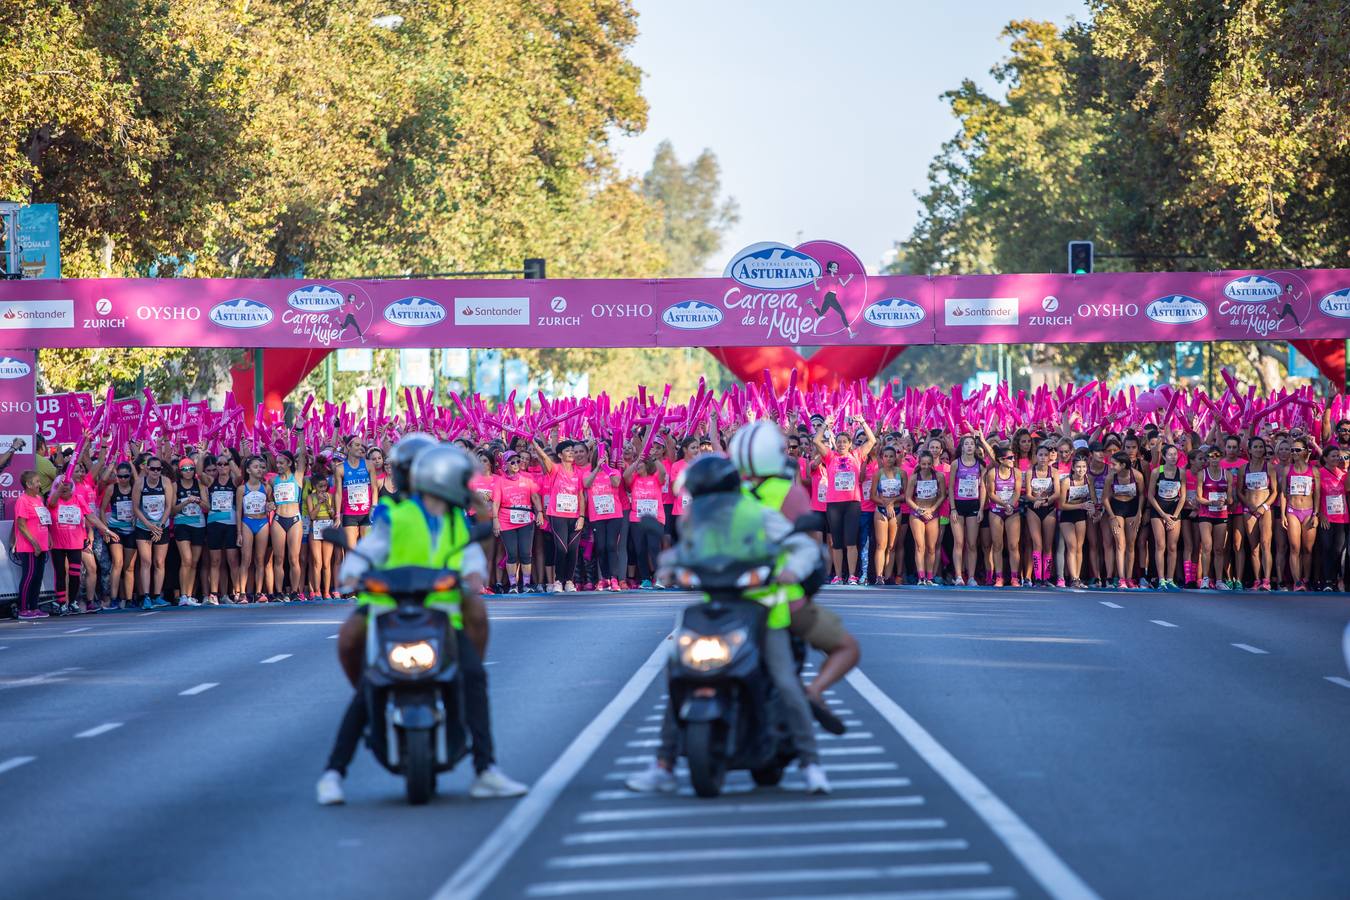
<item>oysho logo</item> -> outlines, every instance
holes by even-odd
[[[781,244],[770,242],[763,242],[747,247],[734,257],[725,270],[724,277],[729,277],[748,287],[762,290],[781,291],[810,285],[821,276],[823,270],[819,262],[807,254]]]
[[[73,328],[75,324],[73,300],[32,300],[30,301],[14,301],[3,304],[0,309],[0,329],[48,329]]]
[[[137,308],[136,314],[138,318],[144,321],[196,321],[200,319],[201,309],[195,306],[165,307],[148,307],[142,306]]]
[[[1319,301],[1319,309],[1326,315],[1338,318],[1350,318],[1350,288],[1344,288],[1328,294]]]
[[[1105,318],[1132,319],[1138,317],[1139,309],[1136,303],[1080,303],[1076,309],[1076,315],[1085,318]]]
[[[242,329],[250,329],[265,326],[273,320],[272,310],[265,303],[247,298],[237,298],[216,304],[210,311],[209,317],[212,322],[223,327]]]
[[[1227,283],[1223,289],[1224,296],[1230,300],[1241,302],[1260,303],[1278,299],[1282,293],[1282,288],[1278,282],[1264,275],[1250,275],[1235,279]]]
[[[1019,305],[1018,298],[946,298],[945,303],[945,324],[949,326],[1014,326],[1019,324]]]
[[[454,325],[476,326],[530,325],[530,299],[526,297],[499,297],[497,298],[454,298]]]
[[[698,330],[713,327],[721,323],[723,318],[723,312],[712,304],[699,300],[690,300],[672,305],[663,311],[661,318],[664,323],[672,327],[688,330]]]
[[[925,311],[921,305],[911,300],[900,298],[889,298],[872,303],[864,310],[863,317],[868,323],[878,327],[893,328],[903,328],[918,324],[925,319]]]
[[[625,304],[613,304],[595,303],[590,308],[590,315],[594,318],[630,318],[634,317],[651,318],[654,314],[654,309],[652,305],[647,303]]]
[[[31,373],[32,369],[26,362],[6,356],[0,356],[0,379],[13,379],[26,377]]]
[[[1154,321],[1166,324],[1188,324],[1203,320],[1208,315],[1208,309],[1202,301],[1192,297],[1177,294],[1159,298],[1149,303],[1145,309],[1145,315]]]
[[[443,321],[447,314],[445,308],[435,300],[422,297],[412,296],[400,299],[387,305],[384,311],[384,318],[392,324],[408,327],[420,327],[434,325]]]
[[[288,295],[287,301],[288,305],[295,309],[307,312],[323,312],[336,310],[342,307],[344,300],[342,293],[332,288],[321,285],[310,285],[296,290]]]

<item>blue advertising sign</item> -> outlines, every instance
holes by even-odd
[[[35,204],[18,208],[17,215],[17,242],[19,250],[19,264],[24,279],[57,279],[61,278],[59,239],[58,208],[56,204]]]

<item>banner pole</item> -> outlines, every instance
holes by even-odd
[[[260,347],[253,350],[253,381],[254,385],[253,394],[254,405],[264,403],[264,398],[263,394],[264,390],[263,350]]]

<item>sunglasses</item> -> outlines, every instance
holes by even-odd
[[[148,471],[157,473],[163,471],[161,467],[149,467]]]
[[[128,479],[132,477],[131,472],[118,472],[116,476],[118,478],[126,478]]]
[[[1306,453],[1309,451],[1305,448],[1299,448],[1295,447],[1293,451],[1295,453]]]

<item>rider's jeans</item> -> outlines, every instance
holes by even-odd
[[[784,629],[771,629],[766,632],[764,651],[765,663],[783,706],[785,720],[802,765],[818,763],[818,753],[810,709],[797,674],[788,631]],[[668,700],[660,734],[661,743],[655,759],[673,767],[678,737],[673,702]]]

